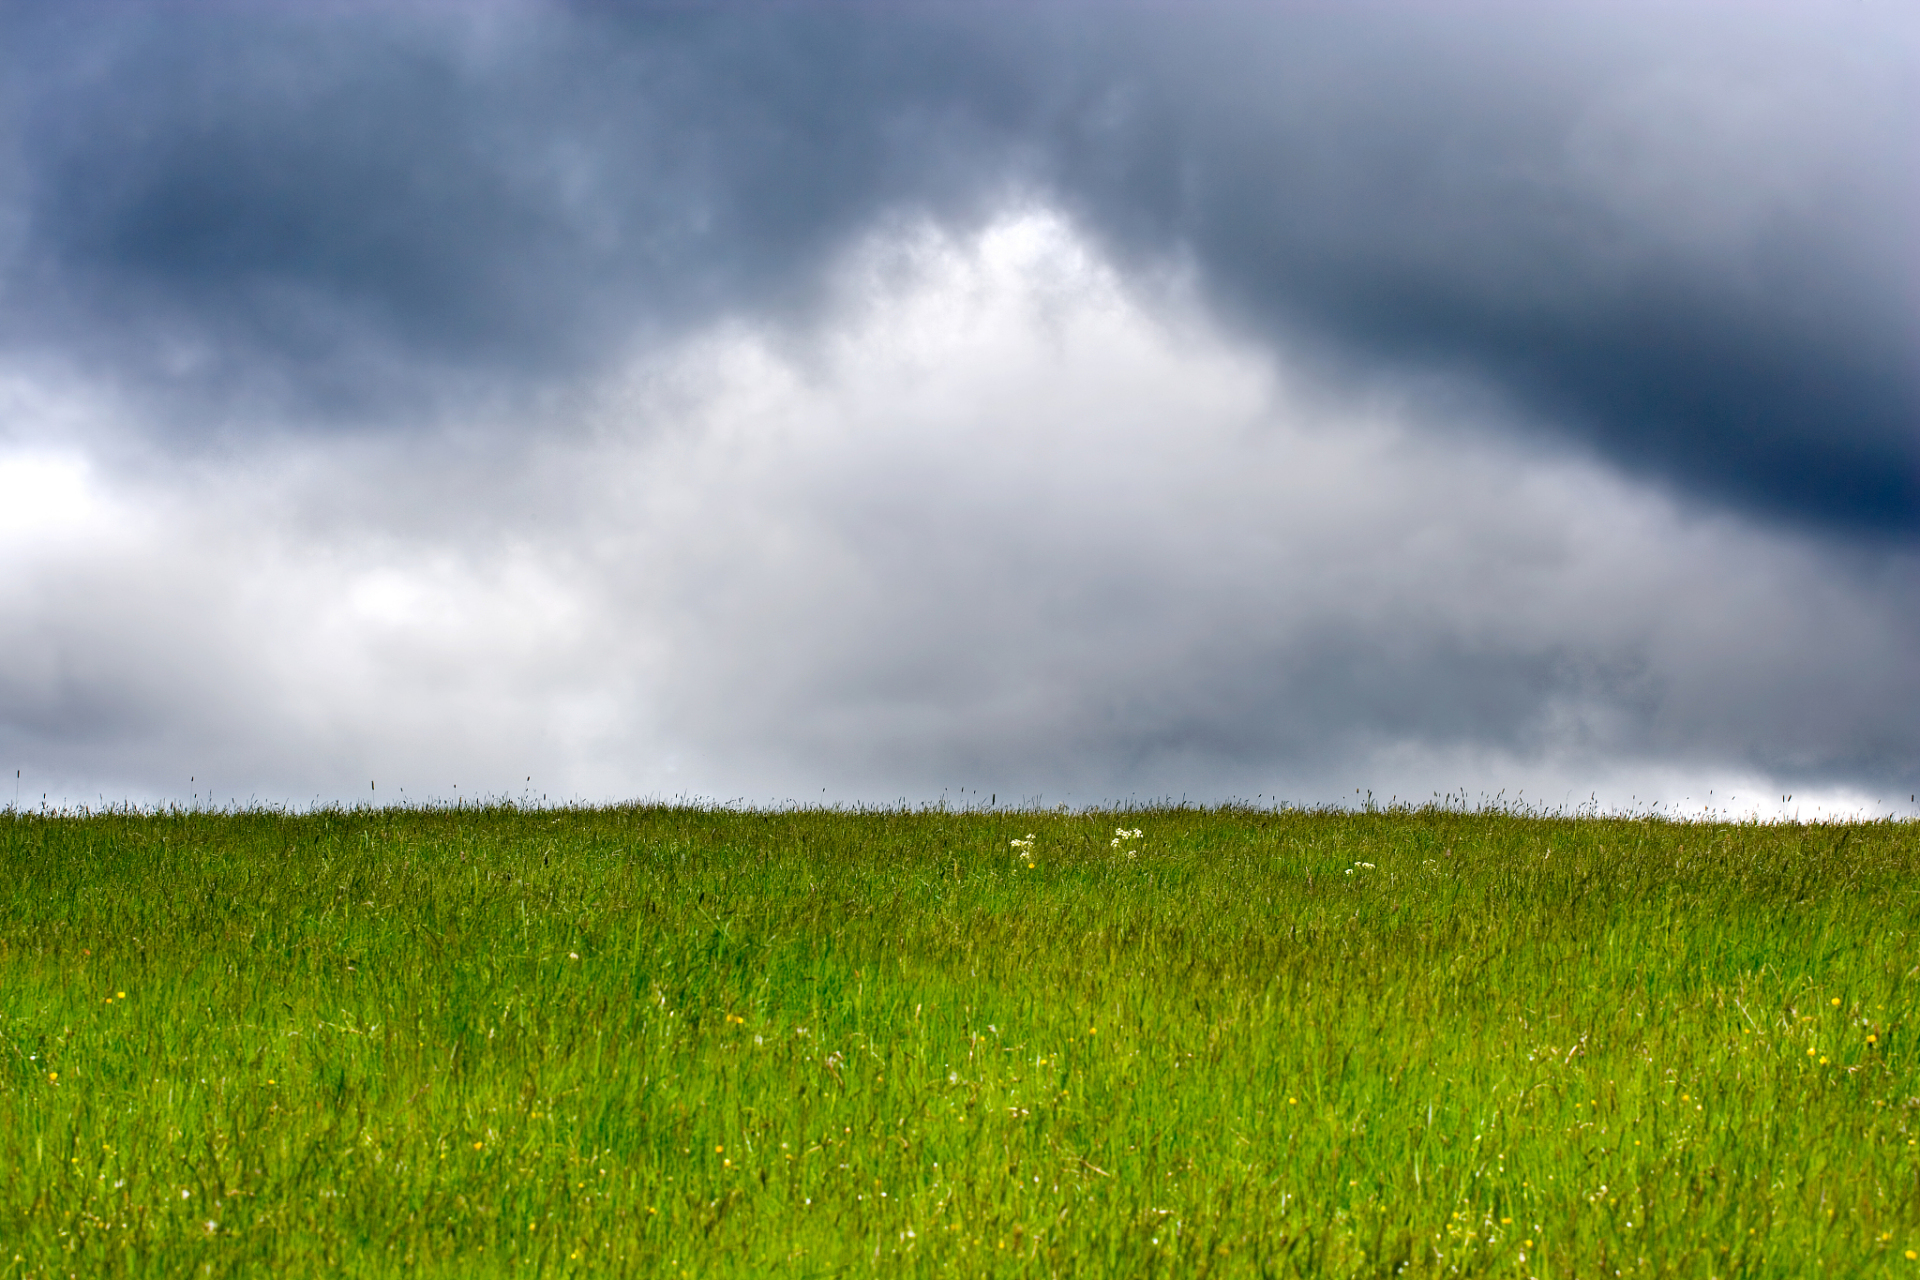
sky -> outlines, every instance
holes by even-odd
[[[1614,812],[1920,816],[1920,109],[1920,12],[1903,3],[980,3],[0,3],[0,763],[15,770],[17,806],[672,800],[766,804],[1493,803]]]

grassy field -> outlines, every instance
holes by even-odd
[[[1117,814],[749,812],[640,807],[0,817],[0,1278],[126,1275],[1074,1275],[1912,1276],[1920,1280],[1920,832],[1911,824],[1751,826],[1417,812],[1334,814],[1176,809]]]

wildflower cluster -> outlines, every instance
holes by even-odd
[[[1114,837],[1110,842],[1111,847],[1117,850],[1125,848],[1127,858],[1134,858],[1137,854],[1137,850],[1129,845],[1129,841],[1138,840],[1144,835],[1141,829],[1116,828]]]
[[[1010,843],[1024,861],[1026,866],[1031,869],[1033,865],[1035,835],[1029,832],[1025,839],[1014,839]]]

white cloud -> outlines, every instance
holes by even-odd
[[[918,226],[880,233],[845,262],[834,321],[811,333],[737,320],[633,363],[538,423],[482,423],[426,440],[266,441],[228,463],[136,477],[28,452],[0,455],[0,477],[38,493],[80,495],[0,527],[0,612],[15,670],[0,676],[0,744],[69,799],[174,798],[210,775],[221,798],[310,799],[486,792],[607,799],[644,793],[766,800],[933,798],[944,788],[1089,801],[1150,796],[1422,799],[1434,792],[1681,807],[1820,783],[1833,803],[1882,803],[1900,778],[1855,776],[1859,761],[1917,760],[1912,558],[1852,559],[1722,518],[1700,519],[1588,462],[1522,449],[1428,389],[1328,385],[1212,328],[1179,280],[1125,280],[1055,214],[1025,209],[966,239]]]
[[[23,452],[0,458],[0,535],[13,543],[44,542],[83,532],[101,522],[106,514],[92,489],[89,464],[85,458],[69,455]]]

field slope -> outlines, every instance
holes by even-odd
[[[132,1275],[1073,1275],[1920,1276],[1920,832],[1911,824],[1752,826],[1418,812],[1339,814],[1172,809],[1119,814],[754,812],[634,807],[0,817],[0,1277]]]

